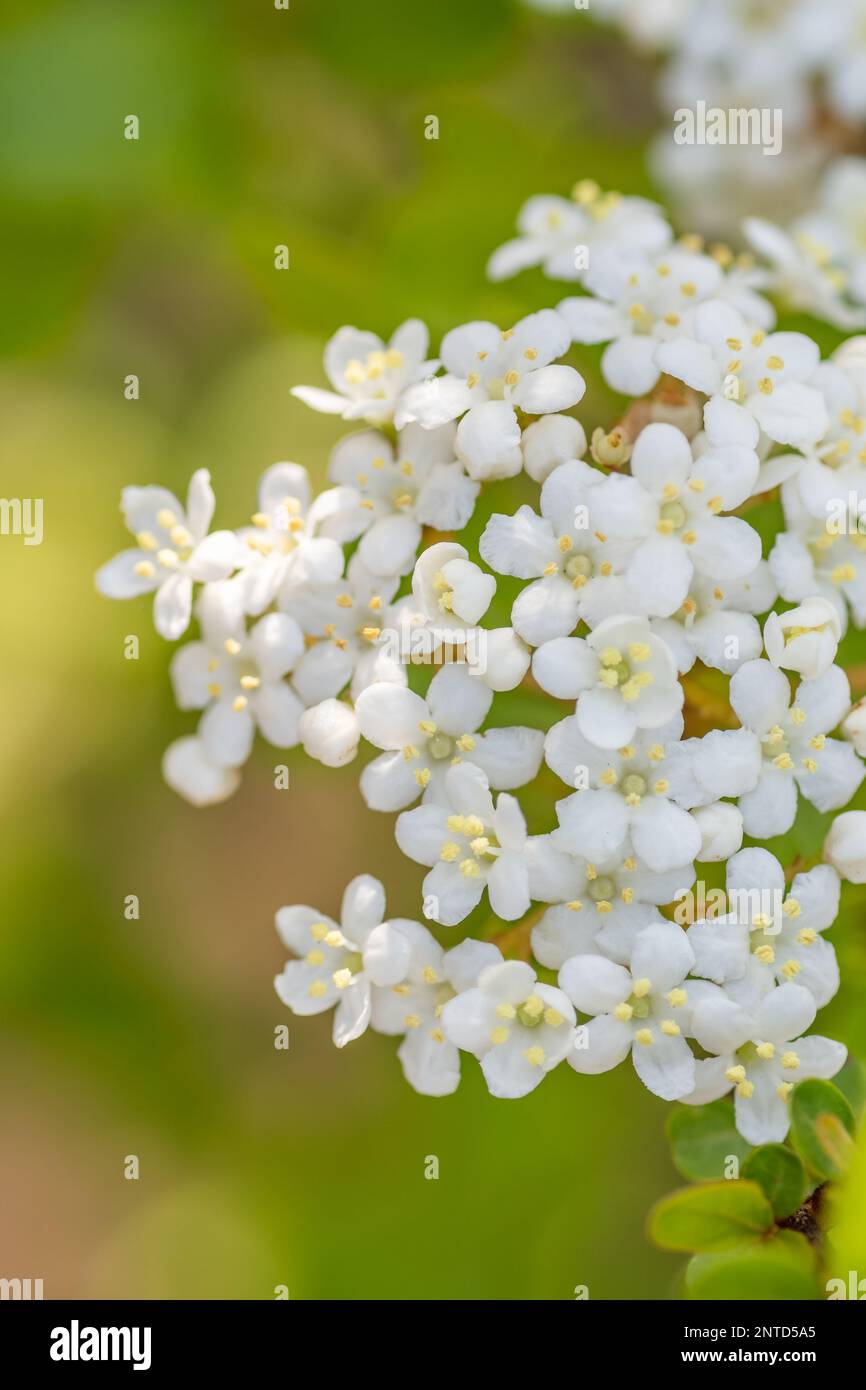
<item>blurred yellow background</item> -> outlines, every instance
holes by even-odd
[[[470,1057],[457,1095],[429,1101],[403,1082],[393,1040],[369,1034],[339,1054],[330,1043],[330,1016],[297,1021],[279,1004],[271,984],[285,957],[272,923],[281,903],[307,902],[335,914],[344,883],[363,870],[386,881],[391,915],[418,916],[421,873],[395,850],[391,820],[362,806],[355,767],[329,772],[291,753],[291,790],[273,789],[274,752],[260,744],[232,801],[201,813],[182,803],[160,780],[162,749],[195,722],[174,709],[167,676],[170,649],[153,633],[149,601],[113,605],[95,594],[93,571],[126,543],[117,503],[124,484],[160,482],[182,493],[194,467],[211,468],[219,525],[242,525],[254,508],[258,475],[280,458],[305,463],[319,485],[343,422],[313,414],[288,394],[294,383],[322,384],[321,347],[342,322],[386,334],[410,314],[427,320],[435,346],[446,329],[474,317],[508,322],[567,293],[534,272],[499,287],[484,282],[487,254],[510,235],[518,207],[531,192],[567,192],[578,177],[649,193],[642,152],[654,120],[649,72],[586,16],[542,17],[508,1],[293,0],[288,12],[250,1],[10,4],[0,40],[0,304],[0,492],[44,499],[44,544],[1,538],[4,679],[0,693],[2,931],[0,935],[0,1277],[41,1277],[49,1297],[271,1298],[280,1284],[295,1298],[571,1299],[580,1284],[595,1298],[660,1297],[670,1288],[680,1261],[649,1248],[642,1226],[651,1201],[677,1182],[663,1133],[666,1110],[624,1066],[606,1077],[580,1077],[564,1066],[522,1103],[491,1100]],[[866,1026],[853,1005],[866,975],[862,924],[839,945],[846,988],[820,1023],[864,1052]],[[617,404],[582,360],[591,387],[580,418],[613,421]],[[289,245],[291,270],[274,270],[274,245]],[[126,374],[140,375],[141,400],[124,400]],[[140,636],[140,660],[124,660],[125,635]],[[124,919],[126,895],[141,897],[140,921]],[[123,140],[126,115],[140,117],[140,140]],[[290,1025],[290,1051],[272,1045],[279,1023]],[[423,139],[427,114],[439,116],[439,141]],[[140,1180],[124,1180],[124,1159],[139,1157]],[[439,1181],[424,1180],[425,1157],[439,1157]]]

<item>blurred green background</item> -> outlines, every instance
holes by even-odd
[[[365,811],[353,767],[330,773],[292,753],[290,792],[273,789],[273,751],[260,745],[233,800],[203,813],[184,805],[160,780],[161,751],[194,721],[175,712],[166,675],[170,651],[152,631],[149,603],[109,604],[94,592],[92,572],[125,543],[117,505],[123,484],[160,482],[182,491],[195,466],[212,469],[220,525],[240,525],[254,508],[256,479],[276,459],[296,459],[323,483],[329,448],[345,428],[290,398],[293,383],[322,383],[321,347],[342,322],[388,334],[410,314],[427,319],[434,344],[454,324],[485,316],[506,323],[569,292],[532,272],[500,287],[484,283],[484,263],[531,192],[567,192],[578,177],[651,194],[642,155],[654,122],[651,72],[584,12],[546,18],[507,1],[293,0],[287,12],[264,0],[32,4],[9,0],[0,43],[0,304],[0,475],[3,495],[45,498],[45,544],[0,539],[3,583],[2,806],[0,1276],[43,1277],[46,1297],[270,1298],[280,1284],[295,1298],[571,1299],[580,1284],[595,1298],[654,1298],[671,1289],[680,1261],[650,1249],[643,1228],[648,1205],[677,1181],[662,1132],[666,1110],[625,1067],[602,1078],[579,1077],[563,1066],[523,1103],[490,1100],[471,1058],[455,1097],[424,1100],[403,1082],[392,1040],[370,1034],[339,1054],[330,1043],[330,1017],[294,1021],[272,992],[285,955],[272,925],[276,907],[300,900],[335,914],[344,882],[364,870],[387,882],[391,914],[417,916],[422,871],[397,854],[389,818]],[[866,1053],[864,930],[853,905],[835,934],[846,985],[820,1023]],[[616,420],[619,403],[599,383],[596,352],[580,359],[591,388],[579,413],[588,425]],[[803,817],[787,851],[818,849],[821,817]],[[531,829],[548,829],[560,784],[552,777]],[[123,399],[126,374],[141,376],[141,400]],[[140,141],[123,140],[125,115],[140,117]],[[290,246],[291,270],[274,270],[276,244]],[[124,637],[140,636],[141,660],[124,660]],[[124,919],[124,897],[140,896],[141,921]],[[273,1048],[277,1024],[290,1024],[290,1051]],[[424,140],[424,116],[439,116],[439,141]],[[140,1158],[139,1182],[122,1176],[128,1154]],[[440,1159],[439,1181],[423,1178],[429,1154]],[[852,638],[848,654],[866,660],[866,643]],[[497,508],[517,496],[498,484]]]

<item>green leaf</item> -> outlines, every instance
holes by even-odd
[[[689,1180],[697,1181],[723,1178],[727,1159],[734,1155],[742,1165],[751,1149],[735,1128],[733,1107],[728,1100],[721,1099],[702,1106],[678,1106],[669,1116],[666,1128],[674,1163],[680,1173]]]
[[[859,1059],[849,1055],[845,1064],[833,1079],[833,1085],[842,1092],[849,1103],[856,1120],[860,1116],[866,1107],[866,1070]]]
[[[773,1211],[758,1183],[740,1180],[724,1180],[681,1189],[660,1200],[650,1212],[649,1229],[651,1237],[662,1249],[683,1251],[720,1251],[756,1239],[773,1227]]]
[[[792,1215],[802,1204],[806,1193],[807,1177],[801,1160],[792,1150],[779,1143],[770,1143],[756,1148],[748,1158],[742,1169],[742,1176],[759,1184],[772,1206],[775,1217],[780,1220]]]
[[[815,1255],[804,1236],[790,1231],[780,1231],[766,1241],[748,1248],[741,1247],[723,1252],[695,1255],[687,1266],[685,1280],[688,1295],[694,1300],[814,1300],[823,1297],[817,1276]]]
[[[828,1081],[816,1078],[810,1078],[796,1085],[791,1095],[791,1138],[795,1148],[809,1169],[822,1180],[838,1180],[843,1176],[848,1166],[853,1146],[852,1135],[856,1126],[850,1104],[840,1090]]]

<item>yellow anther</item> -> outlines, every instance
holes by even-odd
[[[320,980],[315,980],[310,985],[307,992],[310,997],[315,998],[323,996],[326,992],[327,987],[324,981]]]
[[[475,855],[478,857],[485,855],[490,846],[490,842],[487,836],[480,836],[472,839],[470,843],[470,847]]]
[[[446,841],[442,846],[440,852],[440,859],[446,862],[452,862],[456,860],[460,853],[460,848],[454,841]]]
[[[797,935],[797,941],[803,946],[808,947],[814,944],[817,939],[817,934],[815,930],[810,928],[801,928]]]
[[[784,367],[784,361],[780,356],[772,355],[767,357],[765,364],[768,369],[774,371],[782,370]]]
[[[802,764],[806,771],[813,774],[817,771],[818,766],[815,760],[810,758],[802,758]]]
[[[406,1028],[411,1030],[416,1029],[420,1026],[420,1018],[414,1014],[407,1014],[403,1021]]]
[[[154,535],[149,531],[142,531],[135,536],[138,547],[146,551],[152,551],[158,549],[158,543]]]
[[[381,628],[374,626],[365,626],[361,631],[361,635],[365,640],[374,641],[381,635]]]
[[[133,566],[133,570],[136,576],[149,579],[154,577],[156,571],[154,566],[150,561],[144,560],[138,562]]]
[[[760,347],[766,339],[766,334],[763,330],[758,330],[751,336],[751,345],[755,348]]]
[[[628,871],[631,872],[635,870],[637,866],[637,860],[632,856],[630,856],[623,861],[623,868]]]
[[[746,1073],[744,1066],[738,1064],[730,1066],[725,1070],[725,1078],[734,1084],[739,1084],[745,1079]]]
[[[326,932],[324,939],[325,943],[333,949],[337,949],[345,944],[345,939],[339,929],[331,929]]]
[[[687,992],[683,989],[678,987],[670,990],[666,996],[667,1001],[671,1007],[681,1007],[687,1003]]]
[[[622,901],[629,905],[634,901],[634,890],[630,887],[624,887],[620,894]]]
[[[660,795],[666,793],[669,789],[670,785],[668,779],[658,779],[654,784],[654,792]]]
[[[442,1044],[445,1040],[445,1035],[441,1028],[433,1028],[429,1033],[429,1036],[434,1042]]]
[[[220,697],[222,692],[222,686],[217,682],[208,683],[207,692],[211,697],[216,699]]]
[[[512,1020],[516,1015],[516,1010],[513,1004],[503,1002],[496,1006],[496,1013],[499,1018],[506,1020]]]
[[[800,962],[793,958],[791,958],[782,965],[780,973],[784,976],[786,980],[791,981],[801,972],[802,966]]]
[[[503,1026],[498,1026],[491,1031],[490,1036],[490,1041],[495,1045],[502,1045],[507,1041],[510,1034],[508,1029]]]
[[[651,982],[649,978],[644,977],[638,979],[633,982],[633,994],[638,998],[642,998],[649,994],[651,987]]]
[[[651,655],[651,649],[649,643],[639,642],[630,643],[628,649],[630,658],[637,663],[642,663],[648,661]]]
[[[761,964],[768,965],[773,964],[775,960],[775,950],[770,946],[765,944],[758,947],[754,953],[756,957]]]
[[[596,909],[599,914],[603,915],[608,914],[613,910],[612,905],[609,901],[602,899],[596,903]]]
[[[457,814],[448,816],[446,823],[446,827],[451,831],[457,833],[468,833],[466,830],[466,817]]]
[[[178,520],[174,512],[169,509],[161,509],[157,514],[156,520],[162,529],[169,531],[176,525]]]
[[[619,754],[622,759],[627,761],[635,757],[635,750],[633,746],[629,745],[625,745],[618,750]]]
[[[764,1042],[756,1046],[757,1055],[764,1060],[769,1060],[773,1058],[775,1054],[775,1045],[771,1042]]]
[[[351,983],[352,977],[352,972],[347,968],[343,968],[334,972],[332,976],[333,983],[337,989],[344,989]]]
[[[239,695],[232,701],[232,709],[236,712],[242,712],[247,708],[248,702],[247,698],[243,695]]]
[[[787,1100],[793,1087],[793,1083],[783,1081],[777,1086],[776,1091],[777,1096],[783,1101]]]
[[[541,1046],[536,1044],[529,1048],[524,1053],[525,1059],[533,1066],[542,1066],[545,1061],[545,1054],[544,1050]]]
[[[566,903],[566,905],[569,910],[576,912],[583,910],[583,902],[580,900],[572,900]]]
[[[801,905],[799,901],[796,897],[791,896],[787,898],[783,904],[782,910],[785,915],[790,918],[795,918],[799,916],[801,912]]]
[[[315,941],[322,941],[328,936],[329,929],[326,923],[322,922],[312,923],[309,930],[312,937]]]
[[[680,286],[680,290],[683,295],[688,298],[694,297],[697,292],[697,286],[692,282],[685,282]]]
[[[480,874],[480,870],[476,860],[465,859],[459,864],[460,871],[465,878],[477,878]]]
[[[559,1011],[552,1007],[545,1008],[543,1016],[544,1022],[549,1026],[555,1028],[561,1026],[564,1021],[564,1017]]]
[[[536,349],[532,347],[529,347],[524,350],[524,357],[530,361],[534,361],[538,358],[538,353]]]
[[[424,789],[429,785],[432,775],[429,768],[415,769],[414,775],[416,782],[420,788]]]
[[[615,667],[621,664],[623,659],[621,652],[616,648],[612,646],[607,646],[600,652],[600,660],[603,667]]]
[[[647,1027],[637,1030],[634,1036],[635,1041],[642,1046],[650,1046],[653,1042],[653,1035],[650,1028]]]
[[[512,387],[516,385],[520,379],[519,373],[515,370],[511,369],[505,374],[504,379],[506,385]]]
[[[617,784],[617,774],[614,769],[608,768],[601,775],[599,779],[602,784],[609,787]]]
[[[241,687],[245,690],[254,690],[259,688],[261,684],[260,677],[248,674],[241,677],[240,682]]]
[[[753,1095],[754,1089],[754,1084],[748,1080],[744,1080],[736,1086],[737,1094],[744,1099],[749,1099]]]
[[[307,964],[316,967],[323,965],[325,960],[324,953],[320,950],[314,949],[307,953],[305,959]]]
[[[674,1037],[681,1035],[681,1027],[673,1020],[667,1019],[662,1021],[660,1028],[662,1033],[666,1036]]]
[[[156,557],[159,564],[164,568],[169,569],[176,568],[179,562],[177,554],[174,550],[163,548],[158,551]]]
[[[781,1064],[784,1069],[795,1070],[799,1068],[800,1064],[800,1060],[797,1054],[793,1051],[787,1051],[782,1055]]]
[[[772,760],[774,766],[782,770],[791,770],[794,764],[792,759],[788,753],[784,753],[779,755]]]
[[[742,351],[743,345],[742,340],[732,337],[726,338],[726,344],[730,351],[738,352]]]
[[[689,479],[688,485],[689,489],[697,493],[702,493],[705,489],[706,484],[703,479],[693,477]]]
[[[626,1022],[630,1021],[633,1015],[633,1007],[625,1001],[616,1006],[613,1012],[616,1019],[622,1022]]]

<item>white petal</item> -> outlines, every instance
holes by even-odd
[[[175,741],[167,748],[162,760],[162,773],[167,784],[192,805],[200,807],[219,803],[229,798],[240,784],[240,773],[235,769],[216,765],[208,758],[200,738],[193,736],[188,736]]]

